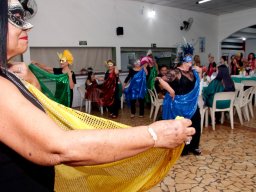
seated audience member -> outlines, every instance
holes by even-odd
[[[159,99],[163,99],[165,94],[166,94],[167,91],[163,88],[159,82],[158,78],[157,80],[156,78],[155,84],[155,88],[158,95]],[[157,77],[161,77],[164,81],[168,81],[168,77],[167,76],[168,70],[167,66],[163,65],[159,67],[159,75],[158,73]]]
[[[212,107],[214,97],[215,93],[220,92],[226,92],[235,91],[235,88],[234,83],[229,74],[229,71],[226,65],[220,65],[218,68],[218,72],[216,78],[212,81],[211,81],[209,85],[203,89],[202,95],[205,103],[207,107]],[[224,101],[222,102],[218,102],[217,104],[217,108],[225,108],[229,106],[229,101]]]
[[[226,65],[228,68],[227,59],[225,56],[221,56],[220,58],[220,62],[218,67],[221,65]]]
[[[239,52],[235,55],[236,60],[238,65],[237,66],[241,72],[241,70],[242,70],[244,66],[243,62],[244,58],[243,57],[243,53]]]
[[[231,70],[231,75],[239,75],[240,69],[240,68],[238,64],[237,59],[234,57],[230,64]]]
[[[256,62],[255,55],[254,53],[249,53],[248,56],[248,62],[251,70],[254,71],[256,66]]]
[[[202,67],[200,59],[200,56],[199,55],[195,55],[193,59],[193,65],[195,66]]]
[[[210,54],[208,56],[209,63],[207,71],[207,76],[211,77],[214,72],[216,72],[216,68],[217,66],[214,60],[214,56]]]

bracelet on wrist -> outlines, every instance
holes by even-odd
[[[156,133],[153,128],[152,128],[148,126],[147,129],[149,133],[154,141],[154,148],[156,144],[156,142],[158,139],[158,137]]]

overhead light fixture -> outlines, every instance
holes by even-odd
[[[200,0],[202,1],[197,1],[196,4],[200,4],[205,3],[210,1],[212,0]]]
[[[244,41],[246,41],[246,38],[244,37],[240,38]]]
[[[148,13],[148,17],[150,18],[154,18],[156,15],[156,11],[154,10],[150,10]]]

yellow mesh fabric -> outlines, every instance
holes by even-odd
[[[106,192],[127,192],[146,191],[161,181],[166,175],[171,167],[179,157],[184,146],[182,145],[172,150],[155,148],[139,154],[133,157],[112,163],[94,166],[90,166],[72,167],[64,165],[59,165],[55,167],[56,176],[55,179],[55,190],[58,192]],[[42,93],[30,84],[25,83],[27,87],[37,98],[43,105],[48,115],[61,127],[66,130],[79,129],[97,129],[120,128],[126,128],[129,126],[112,121],[94,116],[75,110],[68,108],[49,99]]]

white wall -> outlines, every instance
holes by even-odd
[[[219,43],[225,38],[234,32],[242,28],[255,24],[256,13],[256,9],[252,9],[225,15],[219,17],[207,14],[194,12],[186,10],[160,6],[133,1],[117,0],[57,0],[46,0],[42,1],[37,1],[38,9],[37,15],[30,20],[35,26],[30,32],[30,38],[29,45],[32,47],[79,47],[78,41],[85,40],[88,42],[88,47],[116,47],[117,55],[117,66],[121,67],[120,47],[150,47],[151,43],[156,43],[158,47],[174,47],[183,40],[183,36],[189,41],[196,41],[195,49],[195,53],[200,55],[203,64],[207,64],[207,56],[210,51],[216,58],[219,58],[220,52]],[[189,32],[180,31],[180,26],[183,21],[188,19],[189,17],[193,17],[194,21]],[[197,41],[199,37],[206,37],[206,49],[204,53],[199,53],[199,47]],[[146,11],[152,7],[156,12],[156,18],[151,20],[146,17]],[[116,27],[124,26],[124,36],[116,36]],[[29,51],[24,54],[24,58],[26,62],[30,62],[30,55]],[[78,104],[76,95],[74,105]],[[83,78],[78,84],[84,82]]]
[[[248,54],[251,53],[251,52],[256,54],[256,39],[248,39],[246,42],[245,51],[246,49],[245,56],[247,59]]]
[[[37,1],[38,7],[38,14],[30,20],[35,26],[30,33],[30,47],[78,47],[78,41],[83,40],[87,40],[89,47],[117,47],[117,64],[120,68],[121,57],[120,59],[120,47],[150,47],[151,43],[156,43],[158,47],[174,47],[183,40],[183,36],[189,41],[197,42],[198,37],[206,37],[206,48],[205,53],[200,53],[204,65],[207,60],[207,54],[210,52],[216,56],[218,49],[217,45],[218,35],[218,17],[211,15],[173,8],[137,2],[121,0],[64,0],[60,1],[54,0],[46,0],[42,1]],[[189,32],[180,31],[180,26],[183,21],[188,19],[189,17],[193,17],[194,21]],[[151,20],[147,18],[146,13],[149,8],[153,8],[156,12],[156,18]],[[118,26],[124,26],[124,36],[117,36],[115,31]],[[199,53],[198,43],[195,44],[195,53]],[[25,60],[29,60],[30,55],[28,52],[25,56]]]
[[[254,25],[256,24],[255,17],[256,19],[256,8],[252,8],[254,9],[249,9],[229,14],[226,14],[219,17],[219,23],[218,41],[220,42],[229,36],[233,33],[239,30],[249,26]]]

